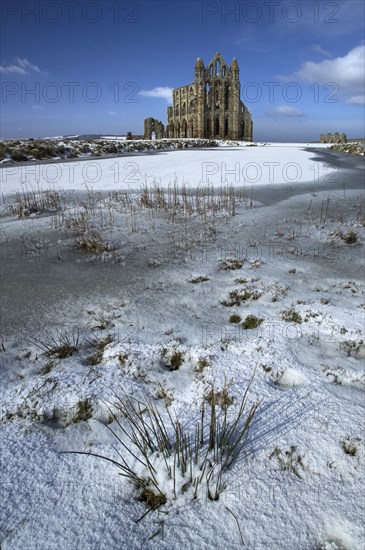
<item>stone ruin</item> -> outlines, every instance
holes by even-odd
[[[149,140],[154,139],[161,139],[165,137],[165,128],[162,122],[151,117],[144,120],[144,138]]]
[[[253,137],[253,125],[250,113],[240,98],[239,67],[235,57],[229,67],[218,52],[206,68],[201,58],[197,58],[194,69],[194,83],[173,90],[173,105],[167,108],[167,124],[166,129],[161,121],[151,118],[144,119],[144,139],[177,138],[189,138],[222,139],[252,141]]]
[[[321,134],[320,138],[320,142],[323,143],[347,143],[347,138],[345,133],[340,134],[337,132],[333,133],[335,134],[327,133],[329,134]]]

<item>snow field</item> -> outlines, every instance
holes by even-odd
[[[183,151],[138,157],[138,171],[165,187],[177,178],[181,194],[184,180],[193,189],[202,177],[202,164],[207,163],[213,187],[221,187],[222,166],[254,162],[264,169],[266,161],[283,165],[296,161],[302,169],[301,181],[289,183],[280,174],[272,183],[262,176],[254,185],[254,195],[236,196],[234,212],[225,192],[201,212],[182,195],[176,208],[156,207],[157,195],[135,195],[137,209],[121,195],[107,193],[141,186],[113,180],[112,159],[96,161],[104,176],[86,191],[82,181],[82,163],[75,162],[75,179],[71,182],[64,176],[51,187],[61,193],[63,211],[26,212],[19,218],[19,204],[11,210],[12,193],[23,189],[19,173],[6,172],[4,213],[2,217],[4,302],[3,316],[1,457],[3,489],[1,520],[2,548],[141,548],[205,548],[225,545],[255,549],[313,548],[358,550],[363,547],[364,443],[362,424],[364,412],[364,281],[361,267],[365,234],[362,192],[351,186],[351,171],[347,175],[347,191],[338,190],[327,175],[336,173],[336,165],[327,167],[299,145],[212,151]],[[114,466],[94,457],[60,454],[64,451],[89,451],[120,459],[115,447],[128,462],[132,458],[102,423],[111,420],[106,402],[116,403],[115,394],[151,400],[165,416],[166,404],[190,434],[213,385],[217,393],[227,387],[230,414],[234,416],[254,370],[255,376],[247,399],[250,405],[262,399],[242,454],[223,477],[226,487],[217,501],[209,500],[204,484],[194,501],[190,491],[175,496],[163,465],[158,467],[159,485],[169,501],[136,523],[148,509],[134,486],[120,476]],[[44,354],[46,343],[63,333],[77,349],[66,357]],[[46,189],[48,181],[27,180],[27,189]],[[250,315],[261,321],[254,329],[245,329],[242,324]],[[317,163],[321,181],[314,181],[311,165]],[[121,170],[128,159],[117,160]],[[157,466],[162,457],[150,456]],[[256,185],[263,193],[256,198]],[[109,426],[117,431],[115,419]],[[79,216],[87,210],[87,220]],[[355,241],[347,236],[354,231]]]

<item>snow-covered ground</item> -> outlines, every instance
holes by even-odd
[[[364,331],[365,287],[362,267],[365,232],[363,177],[363,160],[297,143],[265,146],[176,151],[83,162],[3,167],[0,171],[2,194],[2,312],[1,543],[3,549],[223,548],[361,550],[364,546]],[[149,509],[140,492],[112,464],[98,458],[61,452],[85,451],[128,462],[138,471],[139,466],[108,427],[126,441],[116,422],[126,423],[121,415],[111,416],[107,404],[131,397],[151,401],[166,419],[166,406],[192,437],[203,400],[208,411],[212,386],[219,396],[225,395],[229,418],[234,418],[253,372],[247,405],[260,401],[246,444],[235,463],[223,475],[224,488],[218,500],[209,500],[204,482],[193,500],[191,486],[175,495],[159,453],[149,455],[167,502],[144,516]],[[60,335],[76,348],[67,358],[54,350]],[[256,316],[257,328],[243,328],[249,316]]]
[[[211,183],[216,187],[230,185],[247,187],[279,183],[296,184],[303,182],[318,183],[323,176],[329,181],[335,181],[337,168],[315,160],[315,155],[304,146],[281,144],[270,144],[270,146],[260,146],[226,147],[222,150],[216,148],[206,149],[193,149],[186,151],[172,151],[147,155],[138,155],[131,157],[96,159],[63,163],[52,163],[33,165],[16,165],[4,167],[0,172],[2,192],[7,194],[25,190],[48,189],[64,189],[85,190],[86,186],[91,186],[94,190],[133,189],[145,184],[151,185],[155,182],[164,187],[176,183],[193,188]],[[327,146],[321,148],[326,151]]]

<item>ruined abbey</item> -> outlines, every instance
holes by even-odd
[[[327,133],[329,134],[321,134],[320,137],[320,142],[323,143],[347,143],[347,139],[346,134],[342,133],[341,135],[337,132],[334,133],[336,134]]]
[[[152,118],[145,119],[144,126],[144,139],[177,138],[196,138],[237,140],[252,141],[253,133],[253,125],[250,113],[240,98],[239,66],[235,58],[229,68],[218,52],[206,68],[201,58],[197,58],[194,70],[194,83],[173,90],[173,105],[167,108],[167,124],[165,128],[162,122]]]

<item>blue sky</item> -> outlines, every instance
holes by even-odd
[[[166,108],[169,103],[170,89],[193,82],[193,69],[197,55],[207,64],[218,50],[229,65],[235,56],[240,66],[241,97],[251,112],[254,120],[254,140],[294,141],[316,140],[321,132],[346,132],[349,137],[364,137],[364,5],[361,0],[315,1],[264,0],[224,2],[176,1],[61,0],[11,1],[3,0],[1,10],[1,135],[2,139],[85,133],[124,134],[128,131],[138,134],[143,133],[143,119],[152,116],[166,122]]]

